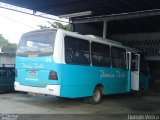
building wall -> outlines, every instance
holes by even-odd
[[[4,53],[0,53],[0,64],[15,64],[15,54]]]
[[[12,53],[12,54],[16,53],[16,51],[17,47],[14,45],[6,45],[8,46],[3,46],[1,50],[1,52],[6,53]]]
[[[102,37],[103,35],[103,22],[98,22],[100,23],[90,23],[76,24],[73,25],[73,31],[76,32],[77,32],[84,35],[89,35],[90,34]]]
[[[142,53],[143,51],[147,60],[159,60],[160,62],[160,32],[155,32],[151,33],[142,33],[126,34],[112,34],[109,38],[120,42],[128,46],[130,46],[138,49],[142,51]]]

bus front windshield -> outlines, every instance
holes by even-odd
[[[17,51],[17,56],[27,56],[25,57],[33,55],[38,56],[42,56],[49,55],[53,54],[54,44],[55,37],[56,33],[55,31],[41,31],[37,32],[31,32],[23,35],[20,40]]]

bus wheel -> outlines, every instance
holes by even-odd
[[[88,98],[87,102],[91,104],[99,104],[101,102],[102,96],[102,92],[100,87],[97,87],[94,89],[93,96],[89,97]]]

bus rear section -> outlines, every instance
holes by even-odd
[[[16,58],[16,68],[17,72],[15,84],[15,90],[18,91],[31,92],[35,93],[52,95],[59,96],[60,94],[60,84],[61,80],[60,79],[61,67],[57,64],[55,64],[54,59],[54,47],[57,30],[38,30],[40,31],[35,31],[27,33],[22,36],[18,46]]]

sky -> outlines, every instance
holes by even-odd
[[[46,21],[54,22],[53,20],[49,20],[49,19],[42,18],[31,15],[29,15],[17,12],[0,8],[0,34],[4,35],[2,36],[4,37],[11,43],[18,43],[20,38],[23,33],[30,31],[39,29],[40,28],[36,25],[45,25],[49,26],[48,22]]]

